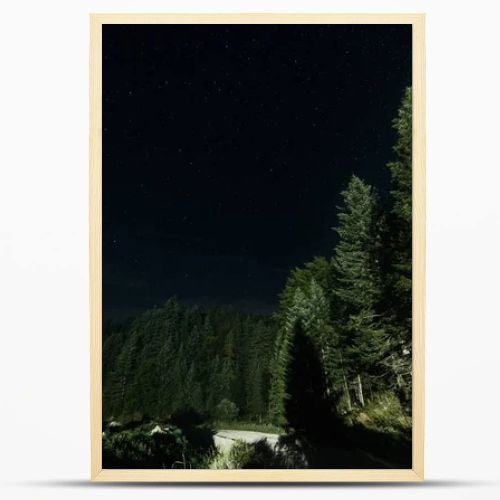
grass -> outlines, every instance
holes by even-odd
[[[267,443],[265,439],[252,443],[246,443],[242,441],[237,441],[229,450],[217,452],[213,455],[209,465],[209,469],[257,469],[286,468],[285,461],[285,456],[280,452],[274,449]]]
[[[411,416],[405,413],[397,397],[391,393],[383,393],[378,395],[364,407],[355,411],[352,416],[352,423],[360,424],[369,429],[389,434],[408,435],[411,433],[412,423]]]

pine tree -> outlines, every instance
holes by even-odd
[[[392,347],[390,355],[386,357],[385,364],[393,374],[394,384],[403,400],[409,405],[411,398],[411,357],[412,335],[412,89],[407,87],[397,117],[392,121],[397,137],[393,150],[395,158],[387,166],[391,174],[391,203],[385,236],[386,285],[385,300],[387,315],[386,329],[390,334]]]
[[[377,311],[382,293],[381,273],[379,260],[380,242],[378,198],[373,188],[354,175],[346,190],[342,193],[344,206],[339,208],[338,217],[340,224],[337,229],[339,241],[335,249],[333,261],[334,273],[334,285],[333,294],[335,301],[335,314],[336,324],[341,336],[341,341],[345,348],[345,361],[351,377],[356,376],[358,380],[358,399],[363,402],[361,377],[376,372],[387,348],[387,339],[381,327]]]
[[[290,360],[290,350],[293,340],[293,330],[281,329],[278,333],[275,350],[275,355],[272,361],[271,370],[272,374],[269,398],[269,414],[271,421],[277,425],[282,426],[286,424],[285,405],[286,400],[289,396],[287,393],[287,371]]]
[[[342,379],[340,373],[340,365],[339,340],[331,321],[331,315],[329,302],[323,289],[313,276],[313,269],[318,269],[326,270],[324,259],[316,259],[315,264],[322,263],[318,267],[309,265],[304,269],[295,269],[288,281],[282,297],[280,313],[278,315],[280,322],[280,329],[277,340],[276,355],[273,365],[273,373],[270,400],[270,412],[274,421],[280,425],[287,425],[286,409],[287,401],[290,397],[288,393],[288,384],[289,366],[292,361],[292,350],[298,340],[297,335],[305,336],[314,352],[314,357],[320,360],[321,378],[321,386],[326,388],[326,392],[322,397],[333,400],[333,396],[342,389]],[[324,282],[326,283],[326,273],[321,273]]]
[[[412,93],[411,88],[407,88],[397,115],[393,122],[393,127],[397,135],[397,139],[394,148],[395,160],[387,164],[391,174],[392,187],[391,192],[392,199],[390,232],[393,238],[391,253],[391,258],[393,277],[394,296],[398,297],[398,312],[401,320],[411,320],[411,295],[412,283],[411,279],[412,263]]]

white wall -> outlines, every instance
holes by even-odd
[[[89,475],[88,244],[87,234],[88,13],[117,11],[288,12],[414,11],[427,13],[428,125],[428,236],[426,465],[427,485],[410,487],[343,487],[341,493],[324,486],[308,492],[303,489],[182,489],[181,494],[202,495],[206,498],[231,498],[237,494],[242,500],[262,493],[290,499],[310,494],[323,498],[339,495],[343,498],[400,498],[499,498],[500,486],[489,482],[499,475],[499,440],[498,364],[500,344],[497,285],[500,281],[499,125],[499,69],[498,2],[390,1],[222,1],[89,1],[73,0],[15,1],[2,3],[0,37],[0,142],[0,384],[0,472],[8,498],[27,497],[33,498],[158,497],[175,493],[162,487],[122,488],[84,484]]]

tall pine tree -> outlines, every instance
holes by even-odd
[[[388,215],[384,246],[385,250],[386,274],[385,304],[387,315],[386,328],[391,338],[391,352],[385,363],[391,371],[397,388],[404,402],[409,405],[411,398],[411,357],[412,335],[412,89],[407,87],[397,116],[392,122],[397,137],[393,150],[395,159],[387,164],[391,174],[391,198],[390,211]]]
[[[407,88],[397,116],[392,123],[397,135],[397,139],[394,148],[395,159],[387,165],[391,173],[392,190],[391,188],[392,202],[390,224],[390,230],[392,237],[391,257],[393,294],[398,298],[397,302],[398,316],[403,321],[411,320],[411,298],[412,282],[411,278],[412,264],[412,90]]]
[[[379,258],[380,242],[378,198],[373,188],[357,177],[353,175],[346,190],[342,192],[344,205],[339,208],[338,218],[340,223],[337,229],[339,241],[335,249],[333,261],[334,275],[334,287],[333,291],[335,310],[336,326],[341,336],[341,341],[345,348],[345,362],[351,379],[356,376],[358,399],[363,404],[363,393],[362,378],[375,374],[387,348],[387,341],[377,313],[382,294],[382,285]]]

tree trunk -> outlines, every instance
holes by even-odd
[[[326,359],[325,350],[322,346],[321,350],[322,366],[323,375],[325,380],[326,394],[326,399],[330,398],[331,391],[330,390],[330,382],[327,371],[326,366]]]
[[[362,383],[361,377],[358,373],[357,379],[358,389],[358,395],[359,401],[362,407],[364,407],[364,401]]]
[[[352,405],[350,396],[349,387],[347,381],[347,380],[344,369],[343,360],[341,352],[340,353],[340,359],[342,372],[344,388],[347,403],[347,407],[349,412],[352,411]]]

